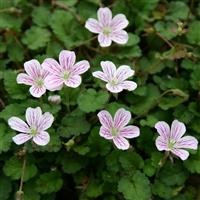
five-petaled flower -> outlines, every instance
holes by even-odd
[[[126,31],[122,30],[127,27],[129,22],[124,14],[118,14],[112,18],[112,13],[110,9],[106,7],[107,8],[99,8],[99,10],[97,12],[98,22],[96,19],[90,18],[86,21],[85,27],[91,32],[99,34],[98,36],[98,40],[101,47],[107,47],[111,45],[112,41],[113,41],[119,44],[123,44],[127,43],[128,39],[128,35]]]
[[[39,98],[40,97],[46,92],[46,88],[44,85],[44,79],[47,77],[48,73],[47,71],[43,69],[39,62],[37,60],[33,59],[24,63],[24,68],[26,72],[27,73],[22,73],[18,74],[17,79],[17,83],[22,84],[31,85],[30,89],[29,90],[32,96]]]
[[[46,58],[42,64],[42,67],[49,72],[49,74],[46,78],[45,81],[45,85],[47,89],[51,91],[59,90],[63,87],[63,83],[64,84],[69,87],[75,88],[79,86],[81,83],[81,78],[80,74],[82,74],[86,72],[90,67],[89,62],[85,60],[81,61],[80,61],[75,64],[76,54],[72,51],[62,50],[59,55],[59,60],[60,64],[55,60],[51,58]]]
[[[198,146],[198,142],[197,139],[191,136],[186,136],[182,137],[186,131],[186,127],[185,127],[184,123],[177,121],[179,120],[174,120],[172,123],[171,128],[171,130],[169,126],[166,122],[162,121],[160,121],[155,124],[155,127],[160,136],[156,139],[156,146],[159,151],[163,151],[164,150],[170,152],[175,155],[179,157],[183,160],[185,160],[188,158],[189,154],[190,153],[184,149],[192,149],[196,150]]]
[[[118,93],[122,91],[124,89],[130,91],[132,91],[136,89],[137,85],[134,81],[127,81],[126,79],[134,75],[134,70],[132,70],[129,66],[125,65],[120,66],[117,70],[116,67],[111,61],[103,61],[100,63],[103,70],[103,72],[101,71],[97,71],[92,73],[94,77],[98,78],[106,82],[107,82],[106,87],[110,92],[114,93]]]
[[[27,123],[17,117],[11,117],[8,121],[9,126],[14,130],[21,132],[12,138],[14,142],[18,145],[20,145],[26,142],[31,139],[38,145],[44,146],[45,145],[50,141],[50,137],[48,132],[45,131],[49,128],[50,128],[54,120],[54,119],[53,115],[46,111],[43,115],[40,107],[34,108],[28,107],[25,115]]]
[[[125,138],[134,138],[139,136],[140,135],[140,131],[138,127],[131,125],[126,126],[129,122],[131,118],[131,113],[128,111],[122,108],[121,108],[117,110],[116,114],[115,112],[114,120],[108,111],[104,110],[99,112],[98,115],[99,120],[102,125],[100,129],[100,136],[104,137],[105,139],[112,140],[118,149],[120,149],[124,150],[128,149],[130,145],[127,139]]]

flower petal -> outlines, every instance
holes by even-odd
[[[92,18],[90,18],[86,21],[85,28],[87,28],[90,32],[95,33],[100,33],[102,31],[102,27],[101,26],[97,20]]]
[[[42,115],[42,111],[40,107],[34,108],[29,107],[29,108],[26,109],[26,115],[25,113],[26,120],[30,126],[35,126],[37,129],[38,125],[38,122]]]
[[[41,74],[41,72],[42,68],[40,64],[37,60],[33,59],[33,60],[28,61],[24,63],[24,67],[26,72],[27,72],[28,75],[34,79],[38,78]]]
[[[183,136],[186,131],[186,127],[185,127],[184,123],[177,121],[179,120],[174,120],[172,123],[171,128],[170,139],[172,139],[176,141],[177,141]]]
[[[20,75],[19,73],[16,80],[18,84],[21,84],[32,85],[34,81],[33,80],[31,77],[24,73],[20,73]]]
[[[120,128],[118,129],[125,127],[129,122],[131,118],[131,113],[123,108],[120,108],[120,110],[119,108],[115,114],[114,119],[114,127],[116,128]]]
[[[106,87],[110,92],[114,93],[118,93],[122,91],[123,89],[120,84],[114,85],[110,83],[108,83],[107,82]]]
[[[122,88],[126,90],[131,91],[135,90],[137,88],[137,84],[133,81],[123,81],[123,82],[119,84]]]
[[[34,85],[32,86],[31,86],[29,90],[32,96],[37,97],[35,98],[40,98],[44,93],[45,95],[46,89],[46,87],[42,86],[44,87],[39,87]]]
[[[198,147],[198,140],[194,137],[190,136],[187,136],[180,138],[176,143],[174,147],[175,148],[181,148],[186,149],[184,148],[192,149],[196,150]]]
[[[112,18],[112,13],[110,9],[106,7],[107,8],[99,8],[97,12],[97,16],[99,21],[101,25],[106,26],[110,25]]]
[[[58,62],[54,59],[50,58],[48,58],[44,60],[42,64],[43,69],[44,69],[50,73],[51,74],[55,74],[53,75],[60,74],[62,71],[62,69]]]
[[[45,131],[41,131],[41,132],[34,136],[33,139],[33,140],[37,145],[44,146],[49,143],[50,139],[50,137],[48,133],[48,132]]]
[[[113,80],[114,76],[115,78],[116,71],[116,67],[113,62],[109,61],[101,61],[101,62],[100,64],[103,70],[105,77],[109,80]]]
[[[77,62],[73,67],[73,71],[71,72],[75,75],[79,75],[85,73],[90,67],[90,65],[88,61],[84,60],[83,61]]]
[[[170,151],[172,152],[172,153],[179,157],[183,160],[186,160],[188,158],[189,154],[189,152],[185,150],[181,149],[174,149]]]
[[[161,151],[166,150],[166,151],[170,149],[168,148],[167,144],[167,140],[161,136],[158,136],[156,140],[156,143],[155,143],[158,150]]]
[[[62,87],[64,82],[65,81],[58,76],[54,75],[49,75],[45,78],[44,83],[45,87],[49,90],[51,91],[60,90]]]
[[[11,139],[15,142],[13,143],[16,143],[18,145],[20,145],[26,142],[32,138],[33,137],[29,134],[19,133],[21,134],[18,134]]]
[[[107,77],[105,75],[102,71],[97,71],[92,73],[93,76],[102,80],[106,82],[108,81]]]
[[[128,22],[129,23],[125,15],[123,14],[118,14],[112,19],[111,26],[113,29],[114,30],[121,30],[128,26]]]
[[[134,138],[139,136],[140,135],[140,131],[138,127],[137,126],[129,125],[130,126],[123,127],[120,131],[120,136],[127,138]]]
[[[52,123],[53,123],[54,119],[53,115],[48,112],[47,112],[45,113],[41,116],[41,117],[38,122],[38,130],[41,131],[45,130],[51,127]]]
[[[111,45],[112,41],[110,37],[105,35],[102,33],[101,32],[98,36],[98,41],[101,47],[107,47]]]
[[[70,70],[73,66],[75,64],[76,56],[74,52],[73,51],[63,50],[62,50],[59,55],[59,61],[62,68],[68,71],[70,71]]]
[[[113,137],[109,129],[103,126],[101,126],[100,131],[99,133],[101,137],[105,137],[104,138],[109,140],[112,139],[113,139]]]
[[[126,44],[128,41],[128,35],[126,31],[122,30],[118,31],[116,31],[112,33],[111,37],[111,41],[112,40],[117,43],[120,44]]]
[[[127,150],[128,149],[130,145],[127,139],[124,138],[119,136],[117,136],[113,138],[113,141],[117,148],[123,150]]]
[[[120,66],[116,71],[116,78],[117,78],[119,82],[123,81],[130,77],[134,75],[134,70],[131,69],[130,66],[124,65]]]
[[[97,115],[99,119],[101,124],[106,128],[109,129],[113,127],[113,121],[112,117],[108,111],[104,110],[100,111]]]
[[[82,81],[81,76],[77,75],[71,75],[65,82],[64,80],[65,85],[72,88],[77,88],[79,85],[80,87],[80,85]]]
[[[155,126],[156,129],[160,136],[165,139],[165,141],[169,140],[170,134],[170,128],[168,124],[167,123],[163,121],[160,121],[156,123]]]
[[[29,127],[24,121],[17,117],[11,117],[10,119],[9,117],[8,123],[11,128],[11,129],[21,132],[25,133],[29,133],[30,132],[30,128]]]

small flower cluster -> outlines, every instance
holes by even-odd
[[[65,86],[72,88],[76,88],[79,87],[82,81],[81,75],[90,69],[90,63],[86,60],[76,62],[76,56],[74,51],[62,50],[59,55],[59,62],[52,58],[45,59],[41,64],[36,60],[32,60],[25,62],[24,67],[26,73],[20,73],[17,77],[17,83],[29,85],[31,86],[29,90],[32,96],[39,98],[48,90],[53,91],[60,90]],[[22,144],[31,139],[38,145],[46,145],[51,138],[46,130],[51,127],[54,120],[54,118],[51,114],[47,112],[43,114],[41,108],[37,107],[38,108],[27,108],[26,113],[26,119],[27,123],[17,117],[11,117],[8,121],[8,123],[12,129],[20,132],[19,134],[13,137],[13,141],[18,145]],[[99,135],[108,140],[112,140],[118,149],[125,150],[129,149],[130,145],[127,139],[138,137],[140,134],[140,130],[137,126],[127,125],[131,119],[131,113],[123,108],[118,109],[113,118],[108,111],[104,110],[100,111],[97,115],[102,126],[101,125]],[[85,27],[90,31],[98,34],[98,40],[101,47],[109,47],[113,41],[119,44],[125,44],[128,40],[128,36],[127,32],[123,30],[128,25],[128,21],[125,15],[121,14],[112,17],[112,11],[108,8],[100,8],[97,13],[98,20],[90,18],[86,21]],[[186,131],[185,125],[177,120],[174,120],[170,128],[166,122],[162,121],[156,122],[155,127],[159,135],[156,141],[156,146],[159,151],[165,151],[170,152],[184,160],[188,158],[189,154],[186,149],[197,149],[198,145],[196,138],[189,136],[182,137]],[[125,65],[116,68],[115,64],[110,61],[101,61],[102,71],[96,71],[91,74],[105,82],[106,82],[106,89],[112,93],[118,93],[124,90],[132,91],[137,88],[137,84],[134,81],[126,80],[133,76],[135,72],[129,66]],[[49,96],[48,100],[52,103],[60,103],[61,99],[58,95]]]

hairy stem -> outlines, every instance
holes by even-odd
[[[23,196],[24,195],[23,188],[24,177],[25,173],[26,163],[26,151],[24,147],[24,149],[25,151],[23,159],[23,163],[22,168],[20,182],[19,189],[16,194],[16,200],[23,200],[24,199]]]

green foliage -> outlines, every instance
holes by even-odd
[[[136,171],[133,175],[129,177],[125,177],[121,178],[118,184],[118,191],[123,193],[125,199],[130,200],[147,200],[149,199],[151,195],[151,191],[150,187],[149,182],[145,175],[139,171]]]
[[[200,37],[197,30],[200,28],[200,21],[193,21],[189,26],[188,32],[186,36],[188,40],[189,43],[197,45],[200,45]]]
[[[12,140],[11,142],[11,138],[15,135],[14,132],[13,133],[10,129],[9,131],[6,126],[2,123],[0,123],[0,139],[1,137],[0,144],[0,153],[8,151],[10,147]]]
[[[27,45],[30,49],[35,50],[46,46],[47,42],[49,42],[50,38],[50,32],[46,29],[35,26],[32,26],[30,29],[25,32],[25,35],[23,39],[22,40],[23,43]]]
[[[0,179],[0,186],[1,184],[0,191],[0,199],[3,200],[7,200],[9,197],[9,193],[10,195],[12,185],[10,180],[6,177],[5,176],[1,176]]]
[[[5,164],[3,168],[3,170],[6,176],[9,176],[12,180],[16,180],[20,179],[22,171],[22,160],[14,156],[13,156],[5,162]],[[30,179],[35,176],[37,172],[37,168],[34,164],[28,163],[28,165],[26,165],[26,170],[24,176],[24,181],[26,181]]]
[[[80,109],[87,113],[89,112],[93,112],[97,110],[102,109],[108,100],[109,96],[109,94],[107,92],[101,91],[98,92],[93,89],[88,89],[88,90],[79,96],[77,101]]]
[[[8,119],[14,115],[24,120],[26,108],[40,106],[44,112],[51,112],[55,119],[52,127],[47,130],[50,135],[50,142],[45,146],[39,146],[29,141],[26,145],[26,166],[23,186],[24,200],[54,200],[59,199],[100,200],[193,200],[199,198],[200,150],[191,150],[189,158],[185,162],[173,157],[173,162],[168,158],[162,167],[161,164],[164,154],[156,149],[155,140],[158,135],[154,127],[155,123],[162,120],[171,123],[175,118],[186,124],[186,133],[200,139],[200,33],[200,5],[199,1],[179,0],[118,0],[112,1],[90,0],[61,0],[47,1],[5,0],[0,2],[0,118],[0,200],[8,200],[13,199],[19,187],[24,155],[23,145],[19,146],[13,143],[12,138],[18,133],[11,130],[7,123]],[[90,68],[88,72],[82,76],[82,83],[80,87],[76,88],[63,87],[60,91],[48,92],[39,99],[31,96],[29,92],[29,86],[16,83],[17,74],[24,72],[24,62],[37,58],[41,64],[46,57],[58,59],[59,52],[64,49],[75,51],[78,60],[89,60]],[[125,15],[130,22],[126,30],[130,38],[125,45],[118,45],[114,43],[108,48],[101,48],[98,43],[97,35],[90,32],[84,27],[87,19],[92,17],[97,18],[97,11],[99,7],[110,7],[114,15],[121,13]],[[100,125],[97,114],[101,110],[108,110],[113,116],[118,108],[124,108],[130,111],[132,115],[130,123],[140,127],[140,137],[130,140],[130,149],[126,151],[118,150],[111,140],[106,140],[99,135]],[[124,91],[116,95],[108,92],[103,81],[93,77],[91,73],[100,69],[100,62],[107,60],[114,62],[116,66],[128,65],[135,71],[135,75],[129,79],[135,81],[139,87],[133,91]],[[48,95],[57,94],[61,96],[61,104],[53,104],[48,101]]]
[[[36,182],[36,191],[37,191],[42,194],[46,194],[55,192],[59,190],[62,186],[63,182],[61,178],[60,177],[60,173],[52,171],[53,172],[45,173],[40,175],[39,178]]]

